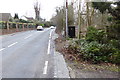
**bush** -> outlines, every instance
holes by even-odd
[[[107,33],[109,39],[113,39],[120,40],[120,23],[118,24],[114,24],[106,29],[109,31]]]
[[[79,57],[79,58],[84,60],[91,61],[93,63],[107,62],[119,64],[120,62],[120,41],[115,39],[110,40],[106,41],[107,40],[105,31],[103,30],[99,30],[93,27],[89,27],[88,30],[87,35],[86,33],[86,38],[84,39],[78,40],[74,40],[68,48],[71,52],[68,53],[73,54],[81,55]]]
[[[78,44],[76,44],[73,40],[68,47],[69,51],[69,54],[75,54],[79,53],[79,49],[80,49]]]
[[[77,49],[79,48],[80,49],[76,51],[79,51],[79,54],[82,55],[82,59],[84,60],[91,61],[93,63],[108,62],[115,63],[119,63],[120,61],[119,57],[120,59],[120,50],[115,47],[111,44],[101,44],[96,41],[88,42],[85,40],[79,40],[75,42],[77,43],[76,44],[80,45],[79,46]]]
[[[93,27],[88,27],[88,31],[86,35],[86,40],[90,42],[93,41],[98,41],[99,43],[103,43],[105,39],[105,35],[106,35],[104,30],[99,30]]]
[[[110,44],[115,47],[119,49],[120,49],[120,40],[117,40],[113,39],[109,41],[109,45]]]
[[[120,64],[120,51],[116,51],[116,53],[112,54],[111,59],[112,64],[113,63]]]

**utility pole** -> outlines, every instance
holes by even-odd
[[[81,35],[81,27],[80,29],[81,25],[81,13],[80,15],[81,9],[81,4],[80,0],[79,0],[79,4],[78,17],[78,39],[80,39]]]
[[[68,0],[66,0],[66,37],[68,37]]]

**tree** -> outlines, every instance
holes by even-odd
[[[14,18],[15,19],[19,19],[19,17],[17,13],[15,13]]]
[[[37,1],[34,5],[35,15],[35,19],[39,21],[40,19],[40,5]]]
[[[65,6],[60,6],[62,7],[57,7],[56,10],[56,15],[52,17],[51,22],[55,25],[57,26],[57,31],[61,31],[60,32],[64,29],[65,31]],[[73,25],[74,23],[74,13],[72,4],[70,5],[68,5],[68,25]]]
[[[120,1],[118,2],[112,3],[117,6],[113,8],[112,7],[108,7],[110,8],[108,9],[110,14],[112,15],[112,20],[109,20],[113,22],[113,24],[109,27],[108,28],[108,33],[109,31],[108,35],[110,39],[115,39],[120,40]]]
[[[86,2],[86,9],[87,7],[86,11],[87,21],[87,27],[92,25],[92,18],[94,14],[94,8],[92,8],[91,4],[92,6],[91,2]]]
[[[111,12],[111,14],[114,18],[115,21],[118,21],[120,20],[120,1],[118,2],[116,2],[112,4],[117,6],[114,8],[110,7],[108,8],[109,12],[110,14]],[[119,23],[120,22],[118,22],[118,23]]]
[[[98,9],[102,14],[102,20],[101,21],[103,25],[103,15],[106,11],[107,10],[108,10],[111,4],[110,2],[92,2],[92,6],[96,9]]]
[[[106,10],[108,10],[108,14],[109,13],[113,16],[108,18],[110,19],[107,20],[112,21],[113,24],[109,27],[107,28],[108,36],[110,39],[115,39],[120,40],[120,1],[118,2],[112,2],[114,3],[110,2],[112,3],[108,2],[94,2],[92,3],[94,8],[99,10],[102,14],[103,15],[105,11],[106,13]],[[111,5],[116,5],[116,7],[112,7]],[[103,19],[102,17],[102,21],[103,23]]]
[[[74,25],[74,11],[72,3],[71,5],[68,5],[68,25]]]

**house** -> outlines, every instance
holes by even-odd
[[[8,22],[12,17],[10,13],[0,13],[0,21],[4,21]]]
[[[32,17],[26,17],[28,21],[33,21],[35,19]]]
[[[28,17],[24,16],[25,20],[32,22],[34,21],[34,18],[32,17]]]

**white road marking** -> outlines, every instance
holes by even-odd
[[[54,78],[57,78],[57,76],[54,76]]]
[[[26,39],[32,36],[33,35],[30,35],[24,38],[25,39]]]
[[[0,48],[0,51],[2,51],[6,48],[2,48],[1,50]]]
[[[47,54],[50,54],[50,41],[49,39],[48,47]]]
[[[50,41],[51,43],[50,39],[52,35],[52,31],[50,31],[49,42],[48,43],[48,47],[47,54],[50,54]]]
[[[18,43],[19,42],[16,42],[12,44],[7,47],[10,47]]]
[[[47,74],[47,73],[48,61],[45,61],[45,66],[43,72],[43,74]]]
[[[50,32],[50,39],[52,35],[52,29]]]

